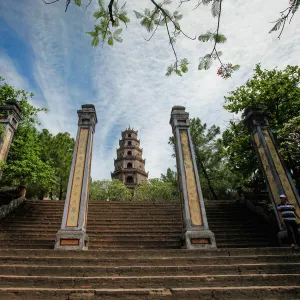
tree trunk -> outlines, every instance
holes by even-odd
[[[199,164],[200,164],[200,168],[198,165],[199,170],[200,169],[203,171],[204,176],[206,179],[210,190],[214,198],[214,199],[219,200],[217,195],[214,190],[209,177],[207,173],[204,165],[200,159],[197,159],[198,163]]]
[[[291,168],[293,172],[292,177],[293,178],[295,182],[296,188],[298,191],[299,194],[300,192],[300,173],[295,165],[290,153],[288,149],[287,148],[288,163],[290,170]]]
[[[63,200],[62,198],[63,194],[62,196],[63,192],[63,185],[62,180],[61,178],[60,183],[59,198],[59,200]]]

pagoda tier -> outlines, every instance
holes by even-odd
[[[117,157],[114,161],[114,170],[111,174],[112,179],[118,179],[122,181],[128,188],[134,189],[135,187],[143,182],[147,181],[148,177],[148,173],[145,172],[145,162],[146,160],[142,158],[142,150],[144,150],[140,148],[140,141],[137,137],[138,131],[135,131],[129,127],[129,128],[121,132],[122,139],[119,142],[119,147],[116,151],[117,153]]]

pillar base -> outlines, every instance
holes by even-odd
[[[89,239],[87,233],[81,230],[76,231],[64,230],[62,229],[57,232],[56,237],[55,249],[58,250],[88,250],[88,245]]]
[[[212,231],[211,231],[207,229],[203,230],[190,230],[186,231],[184,235],[185,239],[186,247],[188,249],[207,249],[216,248],[216,244],[215,237]]]
[[[277,237],[280,247],[282,247],[286,246],[290,247],[290,242],[289,244],[287,230],[282,230],[277,233]],[[298,232],[300,235],[300,230],[298,227]],[[300,246],[299,244],[298,246]]]

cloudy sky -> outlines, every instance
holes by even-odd
[[[218,124],[223,130],[232,116],[223,109],[224,95],[244,83],[251,77],[253,68],[257,62],[266,68],[278,67],[283,68],[288,64],[299,64],[300,43],[300,19],[297,14],[291,24],[287,26],[279,41],[276,34],[268,34],[274,20],[279,16],[279,12],[288,6],[288,0],[224,0],[220,32],[227,36],[228,42],[218,48],[223,51],[223,61],[240,64],[241,68],[230,80],[223,80],[216,75],[217,67],[216,63],[209,71],[197,71],[198,58],[211,51],[211,45],[179,38],[175,46],[180,58],[186,57],[190,60],[189,72],[181,78],[177,76],[168,77],[164,75],[168,65],[174,62],[172,51],[168,42],[165,30],[161,28],[150,42],[143,40],[150,35],[140,26],[133,13],[133,9],[141,11],[144,6],[152,7],[149,0],[127,0],[127,8],[131,22],[122,35],[124,42],[113,47],[107,46],[94,48],[90,46],[91,38],[85,32],[91,31],[95,23],[92,15],[97,7],[97,1],[92,2],[87,11],[71,3],[66,14],[64,10],[65,0],[47,6],[40,0],[0,0],[0,75],[17,88],[34,92],[33,105],[49,108],[49,112],[41,117],[42,125],[54,134],[64,131],[70,132],[74,137],[77,129],[77,116],[76,111],[82,104],[91,103],[96,106],[98,118],[93,153],[92,176],[94,180],[110,178],[121,130],[125,129],[129,124],[139,131],[139,135],[150,177],[158,177],[169,167],[174,167],[176,161],[171,157],[172,149],[167,143],[172,131],[169,122],[171,108],[175,105],[184,105],[192,117],[198,117],[209,125]],[[200,6],[197,10],[193,10],[197,0],[180,8],[184,16],[180,26],[191,36],[196,36],[210,29],[214,30],[217,20],[212,18],[209,7]],[[173,1],[176,5],[180,1]]]

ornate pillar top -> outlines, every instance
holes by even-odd
[[[266,114],[262,112],[258,109],[254,108],[250,109],[246,109],[244,113],[245,120],[244,118],[244,123],[250,132],[257,126],[264,127],[269,126],[269,125]]]
[[[97,117],[95,106],[92,104],[85,104],[83,105],[82,105],[81,109],[77,111],[78,117],[78,126],[84,127],[88,127],[92,126],[94,131],[96,123],[98,122]]]
[[[173,106],[172,109],[171,113],[170,124],[172,127],[173,131],[177,126],[184,127],[189,127],[189,113],[185,111],[185,107],[183,106]]]

